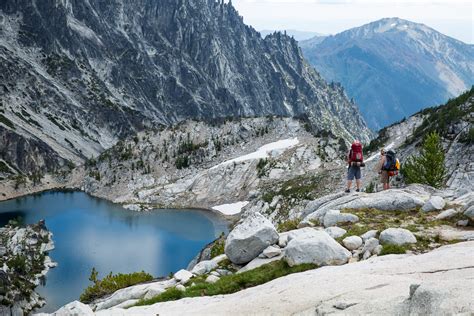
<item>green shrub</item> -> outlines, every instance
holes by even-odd
[[[121,273],[114,275],[111,273],[101,280],[97,278],[98,276],[97,271],[93,267],[89,280],[95,284],[90,286],[84,290],[80,297],[80,301],[84,303],[89,303],[99,298],[112,293],[120,289],[144,282],[150,281],[154,278],[150,274],[143,272],[139,272],[128,274],[121,274]]]
[[[15,182],[14,185],[15,190],[18,190],[19,188],[27,183],[27,180],[25,176],[20,174],[18,174],[13,178]]]
[[[210,254],[211,258],[217,257],[218,256],[224,254],[225,242],[224,234],[222,234],[218,240],[216,240],[211,248],[211,252]]]
[[[263,177],[264,176],[266,172],[265,173],[265,168],[268,162],[268,160],[266,159],[260,159],[258,163],[256,169],[257,167],[257,173],[259,178]]]
[[[177,300],[186,297],[190,297],[211,296],[223,294],[231,294],[247,288],[263,284],[272,280],[290,274],[317,268],[315,264],[304,264],[291,267],[284,261],[276,261],[252,270],[238,274],[223,276],[214,284],[207,283],[204,281],[192,280],[196,284],[187,288],[184,292],[180,292],[175,288],[171,288],[156,297],[146,300],[142,299],[135,306],[151,305],[159,302],[163,302],[173,300]]]
[[[189,167],[190,165],[190,161],[188,157],[189,156],[178,156],[175,161],[175,165],[177,169],[184,169]]]
[[[420,152],[420,156],[410,156],[402,169],[403,174],[407,183],[415,183],[426,184],[436,188],[441,188],[444,184],[446,176],[446,171],[444,163],[445,161],[445,156],[440,137],[435,131],[426,137]]]
[[[408,248],[406,247],[408,246],[404,246],[389,244],[384,244],[380,256],[391,254],[405,254]]]
[[[465,143],[472,144],[474,143],[474,127],[471,127],[465,136],[462,137],[461,142]]]
[[[0,172],[3,173],[7,173],[11,174],[12,172],[5,162],[1,161],[0,162]]]
[[[374,193],[375,191],[375,184],[374,182],[370,182],[368,186],[366,187],[365,192],[368,193]]]
[[[26,256],[22,255],[16,255],[8,260],[7,263],[8,268],[15,271],[17,273],[21,275],[26,275],[28,271],[27,270],[27,265],[26,260],[27,260]]]
[[[293,230],[298,228],[298,225],[300,221],[299,219],[291,219],[287,220],[278,224],[278,226],[277,230],[280,232],[285,232]]]

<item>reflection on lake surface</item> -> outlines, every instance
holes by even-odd
[[[48,272],[46,285],[38,287],[37,291],[48,301],[42,311],[50,312],[71,301],[78,299],[84,288],[89,285],[88,277],[93,266],[99,271],[99,278],[111,271],[115,273],[129,273],[143,270],[157,277],[167,275],[187,266],[192,259],[205,245],[213,240],[222,232],[227,232],[226,222],[209,212],[196,210],[158,210],[151,212],[140,213],[126,210],[107,201],[95,198],[81,192],[46,192],[0,203],[0,225],[4,225],[11,219],[21,216],[26,224],[36,223],[41,219],[45,219],[47,228],[52,232],[56,248],[49,255],[60,265]]]

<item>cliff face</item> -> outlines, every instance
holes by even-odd
[[[104,1],[92,0],[87,1],[53,0],[39,1],[13,0],[0,3],[0,98],[3,116],[14,128],[6,127],[21,136],[40,139],[62,158],[78,163],[112,145],[118,140],[139,130],[164,124],[168,125],[190,118],[205,120],[226,117],[259,116],[270,115],[307,117],[315,129],[327,129],[342,137],[368,139],[370,134],[355,105],[349,102],[340,86],[329,85],[305,61],[297,44],[293,39],[278,33],[262,39],[257,31],[245,25],[232,5],[209,0],[178,1],[174,0]],[[16,167],[17,161],[6,161]]]

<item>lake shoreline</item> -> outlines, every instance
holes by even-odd
[[[82,291],[90,285],[87,281],[92,268],[96,268],[102,278],[110,272],[125,274],[143,270],[148,272],[158,279],[187,266],[203,248],[223,233],[228,234],[232,220],[215,211],[201,208],[183,209],[162,209],[140,213],[127,210],[119,204],[93,196],[81,190],[69,188],[55,188],[55,189],[32,193],[23,196],[16,201],[12,199],[0,203],[0,211],[2,227],[11,219],[21,218],[20,222],[26,225],[45,219],[49,229],[54,234],[55,250],[49,255],[59,264],[52,274],[48,273],[46,285],[37,289],[37,293],[47,299],[46,307],[37,312],[50,312],[57,306],[78,298]],[[68,291],[63,290],[64,285],[68,285]],[[140,258],[139,262],[132,258]],[[71,271],[79,272],[71,274]]]
[[[146,203],[138,202],[140,203],[118,203],[114,201],[106,196],[99,196],[75,186],[59,185],[45,188],[40,188],[36,190],[26,191],[22,191],[15,195],[0,196],[0,203],[30,196],[40,195],[44,193],[52,192],[63,193],[68,193],[81,192],[95,198],[105,200],[116,205],[122,206],[125,209],[139,213],[142,212],[149,212],[169,209],[178,210],[194,210],[208,212],[228,222],[229,226],[236,222],[240,217],[240,213],[232,215],[228,215],[212,208],[177,205],[172,204],[166,207],[158,204]],[[139,210],[131,209],[126,207],[128,205],[136,205],[141,207],[143,209]]]

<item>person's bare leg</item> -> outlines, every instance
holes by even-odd
[[[360,190],[361,186],[361,180],[360,179],[356,179],[356,185],[358,190]]]
[[[350,180],[348,180],[347,183],[347,190],[350,190],[352,185],[352,181]]]

